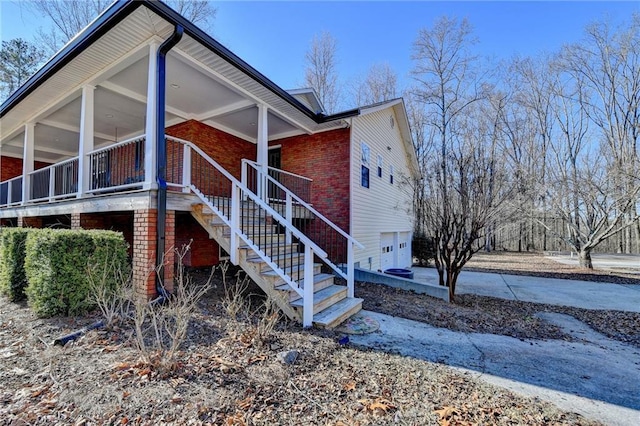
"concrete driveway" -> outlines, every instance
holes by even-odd
[[[567,315],[542,312],[538,315],[562,328],[568,334],[574,337],[575,341],[517,339],[506,336],[457,332],[418,322],[363,310],[363,314],[380,322],[380,331],[371,334],[350,337],[352,344],[398,353],[407,356],[452,366],[475,378],[504,387],[518,393],[546,400],[564,410],[576,412],[609,425],[640,425],[640,349],[608,338],[596,332],[583,323]],[[640,286],[555,279],[463,271],[459,277],[457,293],[470,293],[508,299],[593,309],[618,310],[640,312]],[[413,268],[415,282],[437,285],[438,279],[436,270],[432,268]]]
[[[467,271],[462,271],[459,277],[455,294],[463,294],[468,293],[501,298],[511,300],[517,300],[590,309],[617,310],[640,312],[640,285],[624,285],[572,280],[554,279],[535,277]],[[438,285],[438,275],[435,268],[414,267],[414,281]]]
[[[640,425],[640,349],[607,338],[571,317],[559,314],[550,314],[546,319],[559,325],[566,332],[579,340],[571,342],[556,340],[550,341],[521,339],[498,335],[457,332],[418,322],[363,310],[362,314],[379,321],[380,330],[371,334],[350,336],[351,344],[386,351],[455,367],[475,379],[482,380],[528,396],[537,397],[552,403],[564,410],[579,413],[588,418],[600,421],[608,425]]]

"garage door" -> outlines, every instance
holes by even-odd
[[[381,268],[383,271],[389,268],[393,268],[394,266],[395,253],[394,246],[394,233],[381,233],[381,255],[380,260]]]
[[[411,257],[410,232],[399,232],[398,246],[398,257],[399,261],[397,267],[411,267],[412,261]]]

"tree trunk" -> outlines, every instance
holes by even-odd
[[[455,290],[457,278],[457,275],[452,271],[450,270],[446,270],[447,276],[447,283],[449,298],[449,302],[454,304],[455,300]]]
[[[579,258],[579,263],[582,268],[593,269],[592,261],[591,256],[591,249],[584,249],[584,248],[580,250],[578,254]]]

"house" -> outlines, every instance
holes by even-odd
[[[411,190],[402,182],[417,175],[417,164],[402,99],[326,115],[313,90],[283,90],[194,25],[162,3],[154,1],[116,1],[0,106],[0,225],[41,227],[59,225],[73,228],[121,230],[130,244],[135,286],[141,297],[151,298],[172,288],[174,255],[171,248],[193,241],[185,262],[192,266],[215,265],[223,256],[239,266],[270,295],[276,296],[282,311],[308,325],[331,327],[361,309],[361,300],[354,298],[354,267],[377,270],[411,265]],[[157,264],[161,269],[159,274],[150,273]]]

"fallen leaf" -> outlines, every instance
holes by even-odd
[[[263,354],[263,355],[254,356],[248,360],[248,365],[263,361],[267,358],[267,356]]]
[[[351,391],[355,390],[356,386],[356,385],[355,381],[351,381],[347,383],[343,386],[343,389],[346,391]]]
[[[246,410],[252,406],[253,402],[253,397],[250,396],[244,399],[236,402],[238,407],[244,410]]]

